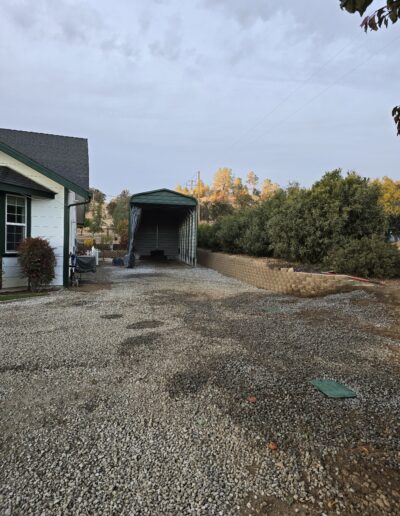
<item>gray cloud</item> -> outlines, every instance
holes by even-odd
[[[149,44],[150,53],[154,56],[161,57],[171,61],[177,61],[181,55],[182,47],[182,38],[180,30],[181,25],[181,21],[179,17],[173,17],[169,20],[167,28],[161,40],[157,40]]]
[[[30,31],[36,38],[57,40],[68,44],[89,45],[110,52],[114,52],[128,58],[134,58],[138,56],[139,52],[129,39],[112,31],[104,21],[99,11],[88,3],[78,2],[74,0],[58,0],[56,5],[52,0],[38,0],[34,3],[24,0],[4,0],[3,8],[17,28]]]
[[[199,168],[207,181],[219,165],[231,165],[236,174],[244,174],[250,169],[284,184],[291,179],[307,184],[331,167],[355,168],[368,177],[386,174],[399,177],[397,160],[398,144],[389,109],[400,100],[398,90],[400,75],[395,51],[397,28],[366,36],[359,28],[359,17],[340,12],[337,0],[281,0],[278,9],[268,0],[200,0],[184,3],[180,0],[121,0],[111,3],[106,0],[0,0],[0,53],[5,81],[0,81],[1,126],[89,137],[92,183],[110,193],[116,193],[125,187],[136,191],[183,183]]]

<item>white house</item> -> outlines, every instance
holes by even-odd
[[[17,249],[21,240],[27,237],[41,237],[47,239],[55,251],[57,261],[53,285],[68,285],[69,253],[75,251],[77,225],[83,222],[84,211],[82,206],[90,200],[88,146],[87,139],[4,129],[0,129],[0,256],[2,272],[0,276],[0,288],[4,289],[27,286],[26,279],[22,276],[18,261]]]

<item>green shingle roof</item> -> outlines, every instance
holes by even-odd
[[[166,189],[161,189],[139,193],[132,195],[130,200],[131,204],[142,204],[165,205],[187,206],[192,207],[197,205],[197,200],[193,197],[182,194],[172,190]]]

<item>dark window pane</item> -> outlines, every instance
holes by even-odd
[[[24,223],[24,208],[19,206],[17,206],[16,209],[16,222],[19,223]]]
[[[23,239],[24,237],[25,230],[24,226],[19,226],[7,225],[6,230],[6,251],[16,251],[19,244]]]
[[[8,203],[7,208],[7,222],[16,222],[16,207],[13,205],[9,205]]]

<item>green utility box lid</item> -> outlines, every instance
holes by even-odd
[[[356,397],[356,393],[345,386],[344,385],[332,380],[327,380],[315,379],[310,381],[310,383],[329,398],[352,398]]]

